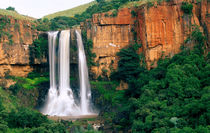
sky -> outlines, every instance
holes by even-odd
[[[80,5],[88,3],[94,0],[0,0],[0,7],[1,9],[5,9],[10,6],[15,7],[15,10],[19,13],[21,14],[30,16],[36,18],[41,18],[46,15],[72,8]]]

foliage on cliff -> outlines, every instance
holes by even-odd
[[[133,133],[142,132],[175,132],[173,133],[186,132],[205,133],[210,131],[209,125],[210,103],[209,104],[210,98],[209,92],[210,86],[209,82],[210,72],[210,53],[207,57],[203,55],[205,38],[197,26],[192,33],[184,47],[182,47],[182,52],[176,55],[172,58],[168,58],[160,59],[157,67],[149,71],[142,65],[135,67],[141,71],[137,77],[134,73],[132,80],[125,80],[123,76],[117,78],[117,80],[123,80],[129,82],[129,89],[125,90],[124,94],[119,94],[116,92],[112,92],[116,94],[111,97],[109,105],[114,105],[110,110],[106,111],[111,113],[104,113],[104,117],[110,121],[117,131],[127,131],[131,129]],[[127,50],[127,63],[130,63],[133,59],[129,57],[132,52]],[[196,44],[194,49],[190,49],[187,45],[193,42]],[[124,65],[120,65],[117,70],[123,69],[129,74],[129,70],[124,69]],[[105,96],[106,90],[100,95]],[[119,60],[123,61],[125,57]],[[121,52],[125,50],[121,50]]]
[[[2,38],[8,38],[9,42],[7,43],[12,44],[13,44],[12,35],[11,35],[9,30],[11,29],[7,28],[10,26],[10,18],[9,18],[6,16],[0,16],[0,32],[1,30],[0,37],[0,43],[2,40]]]
[[[190,14],[192,13],[193,5],[190,3],[186,2],[182,2],[181,9],[185,12],[183,13]]]
[[[48,56],[48,38],[45,36],[40,35],[36,40],[34,40],[32,45],[30,45],[30,63],[33,64],[35,59],[47,58]]]
[[[82,34],[82,36],[84,47],[87,60],[87,64],[90,69],[91,66],[95,66],[97,64],[94,62],[94,58],[96,57],[96,54],[92,52],[93,44],[92,40],[88,39],[87,38],[87,33],[83,31]]]
[[[129,48],[123,49],[118,53],[117,52],[117,57],[118,55],[120,59],[118,63],[118,69],[117,71],[112,73],[111,78],[114,79],[122,80],[126,82],[129,82],[138,77],[138,73],[139,74],[141,70],[140,69],[140,63],[141,59],[138,53],[138,50],[140,46],[139,44],[133,44],[128,47]]]

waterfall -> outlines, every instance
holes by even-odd
[[[79,32],[77,31],[76,30],[77,41],[78,49],[79,65],[79,70],[80,86],[80,96],[81,108],[82,114],[89,114],[90,110],[90,101],[91,95],[89,79],[88,73],[88,69],[86,61],[86,58],[83,45],[82,38]]]
[[[70,30],[65,30],[61,31],[58,45],[57,46],[57,41],[58,31],[54,32],[48,32],[49,48],[49,55],[50,77],[50,87],[44,108],[40,110],[44,114],[52,116],[71,116],[90,115],[94,113],[90,113],[92,109],[91,107],[90,109],[90,103],[91,95],[89,79],[88,75],[88,71],[84,49],[81,35],[77,30],[76,32],[78,48],[79,66],[80,92],[80,106],[78,106],[75,102],[75,101],[72,89],[70,87]]]
[[[65,31],[61,31],[60,35],[59,44],[59,49],[58,54],[56,57],[56,41],[58,32],[50,32],[48,33],[49,45],[49,54],[50,74],[50,88],[48,94],[48,96],[45,107],[42,110],[43,113],[52,116],[59,116],[80,115],[81,113],[80,109],[75,103],[74,96],[73,98],[73,93],[70,87],[70,79],[69,81],[70,75],[70,31],[68,30],[63,30]],[[59,81],[57,86],[56,77],[59,77]],[[58,62],[58,69],[56,69],[56,65]],[[58,55],[58,59],[57,60],[55,59]],[[58,70],[58,72],[55,71]]]

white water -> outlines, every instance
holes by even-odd
[[[76,105],[75,100],[73,94],[73,92],[70,87],[70,32],[69,30],[65,30],[60,32],[59,45],[57,45],[57,41],[58,31],[54,32],[49,32],[48,34],[49,46],[49,55],[50,77],[50,88],[48,94],[48,95],[45,106],[41,111],[44,114],[52,116],[72,116],[91,115],[95,113],[91,113],[92,109],[90,105],[91,93],[87,67],[86,58],[83,45],[82,38],[79,32],[77,30],[76,32],[78,48],[79,65],[80,91],[80,106]],[[58,53],[57,50],[57,46],[58,48]],[[56,79],[58,79],[58,83],[57,81]]]
[[[70,79],[69,81],[70,75],[70,32],[69,30],[65,30],[60,33],[59,45],[58,60],[58,69],[55,68],[57,62],[56,61],[56,40],[58,32],[50,32],[48,33],[49,45],[49,50],[50,70],[50,88],[48,94],[48,98],[45,106],[42,111],[42,113],[52,116],[71,116],[80,115],[81,111],[79,107],[75,104],[75,99],[74,101],[73,93],[70,87]],[[59,81],[58,86],[56,80],[57,75],[59,77]],[[58,72],[55,71],[58,70]]]
[[[90,114],[90,105],[91,93],[89,79],[88,73],[88,69],[86,61],[86,58],[83,45],[82,38],[79,32],[77,31],[76,30],[77,41],[78,49],[79,65],[79,70],[80,86],[80,99],[81,105],[80,105],[82,113],[82,115]]]

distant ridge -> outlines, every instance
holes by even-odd
[[[4,9],[0,9],[0,15],[9,16],[11,16],[15,18],[16,19],[24,20],[28,20],[32,21],[36,19],[34,18],[17,13],[19,12],[13,11],[12,11]]]
[[[81,14],[83,12],[89,7],[97,3],[95,2],[97,1],[94,1],[92,2],[78,6],[79,7],[75,7],[71,9],[69,9],[62,11],[47,15],[42,18],[45,18],[52,19],[58,16],[63,16],[72,17],[76,14]]]

